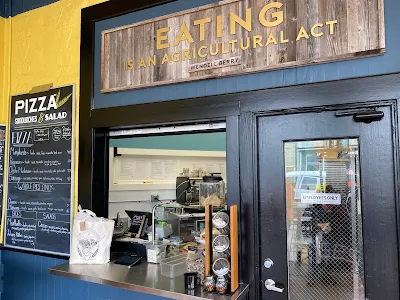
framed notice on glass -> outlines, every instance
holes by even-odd
[[[8,247],[52,254],[69,256],[70,237],[73,202],[74,122],[74,111],[75,91],[74,86],[70,85],[51,89],[47,91],[30,94],[11,96],[10,123],[8,133],[9,147],[8,164],[6,214],[5,220],[4,245]]]

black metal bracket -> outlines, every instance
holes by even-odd
[[[114,157],[121,156],[121,154],[118,154],[118,148],[117,147],[113,147],[113,155]]]
[[[375,111],[373,112],[369,112],[357,113],[353,115],[353,120],[356,122],[360,122],[369,123],[377,121],[380,121],[384,116],[384,112],[380,111]]]
[[[336,112],[335,115],[336,117],[353,116],[353,120],[356,122],[373,123],[371,122],[380,121],[384,116],[384,112],[380,111],[378,111],[374,108],[367,108],[365,109],[357,109],[342,111]]]

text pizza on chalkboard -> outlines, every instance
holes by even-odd
[[[2,211],[3,196],[4,190],[3,186],[4,178],[4,163],[5,143],[5,129],[6,129],[5,125],[0,125],[0,225],[1,227]]]
[[[34,94],[19,95],[11,97],[8,167],[5,235],[4,246],[53,254],[68,255],[70,247],[71,211],[73,192],[73,156],[74,86],[65,86]]]

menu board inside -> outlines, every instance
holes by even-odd
[[[2,215],[2,207],[4,192],[4,166],[4,162],[5,142],[5,129],[6,129],[5,125],[0,125],[0,200],[1,198],[0,205],[0,227],[2,224],[1,225]]]
[[[4,246],[59,255],[69,255],[70,244],[71,212],[73,189],[73,156],[74,86],[65,86],[34,94],[26,94],[11,97],[9,136],[9,144],[5,235]]]

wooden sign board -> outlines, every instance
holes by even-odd
[[[385,49],[383,0],[361,0],[343,1],[321,0],[305,0],[301,1],[285,0],[274,2],[267,0],[231,0],[217,2],[213,4],[102,32],[102,92],[106,93],[124,90],[250,73],[355,58],[363,56],[383,54]]]

